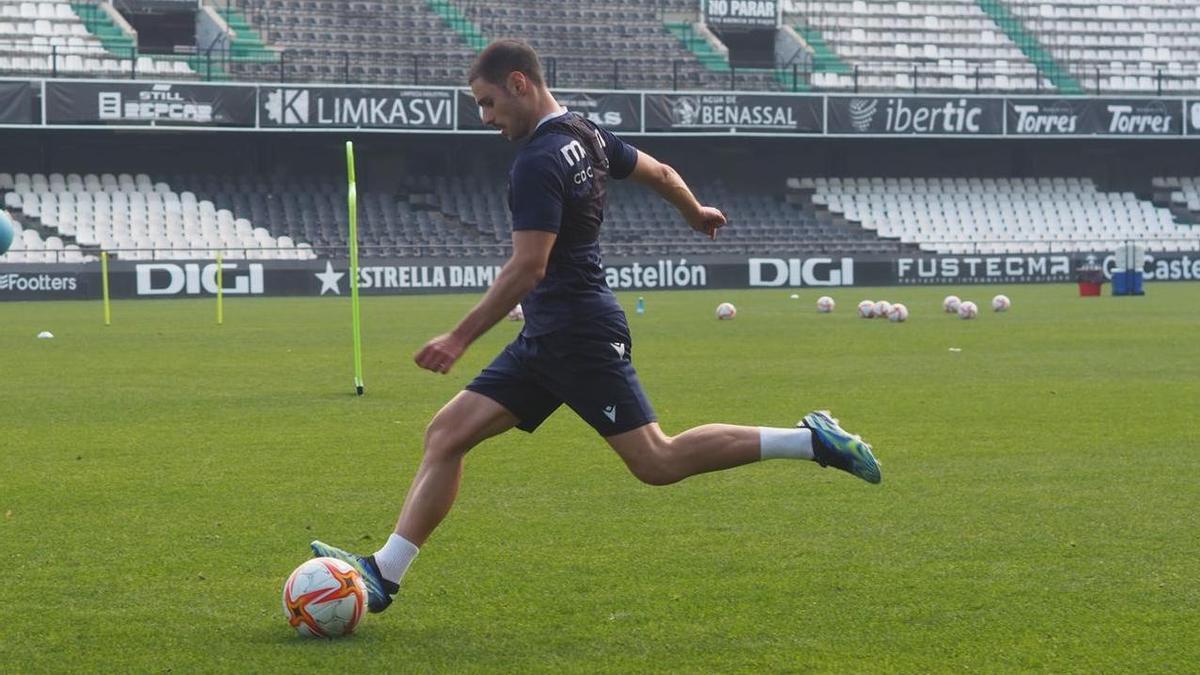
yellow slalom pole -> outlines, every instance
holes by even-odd
[[[217,325],[223,325],[223,256],[222,252],[217,252],[216,261],[217,266],[216,271],[217,301]]]
[[[350,254],[349,267],[352,313],[352,328],[356,394],[360,396],[364,395],[360,317],[358,276],[357,211],[357,195],[353,141],[345,141],[347,164],[348,194],[349,254]]]
[[[107,251],[101,251],[102,280],[104,317],[105,326],[111,326],[111,315],[108,268],[108,255]]]

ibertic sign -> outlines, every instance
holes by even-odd
[[[977,135],[998,135],[1003,132],[1001,99],[957,97],[828,97],[829,133],[846,134]]]

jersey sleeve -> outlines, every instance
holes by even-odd
[[[620,180],[628,177],[633,171],[637,163],[638,153],[637,149],[606,129],[597,127],[599,131],[609,163],[609,174],[612,178]]]
[[[538,230],[558,233],[561,225],[565,188],[561,169],[553,157],[543,152],[521,157],[514,165],[511,178],[512,192],[511,214],[513,230]]]

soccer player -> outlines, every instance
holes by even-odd
[[[512,216],[512,255],[480,302],[449,332],[431,339],[415,356],[416,365],[437,373],[448,373],[467,348],[521,302],[526,321],[518,337],[436,414],[426,429],[422,461],[405,500],[394,533],[375,555],[359,556],[314,540],[313,554],[340,558],[359,569],[367,585],[370,612],[385,610],[419,549],[449,512],[458,491],[465,454],[484,440],[515,428],[531,433],[564,402],[603,437],[637,478],[651,485],[667,485],[697,474],[775,458],[810,460],[845,471],[871,483],[881,482],[881,471],[868,443],[846,432],[826,412],[812,412],[793,429],[707,424],[670,437],[663,432],[632,365],[633,346],[625,314],[606,284],[598,243],[609,179],[630,179],[648,187],[677,208],[684,221],[697,232],[714,238],[727,219],[718,209],[700,204],[675,170],[578,115],[562,109],[546,86],[537,53],[521,41],[499,40],[482,50],[469,72],[469,84],[486,123],[520,146],[509,175],[509,204]]]

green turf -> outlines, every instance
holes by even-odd
[[[471,453],[459,504],[416,561],[396,606],[366,619],[355,637],[331,643],[296,638],[281,616],[279,587],[314,537],[369,553],[385,539],[418,460],[424,423],[517,329],[507,322],[485,337],[448,377],[418,371],[410,354],[474,303],[473,296],[364,298],[366,398],[353,397],[348,299],[228,300],[223,328],[209,300],[117,302],[112,327],[103,328],[100,303],[0,303],[0,365],[7,421],[0,443],[0,671],[152,672],[447,671],[525,672],[786,671],[1186,672],[1200,664],[1199,517],[1200,285],[1152,284],[1144,298],[1079,298],[1069,285],[835,290],[836,314],[817,316],[811,288],[789,301],[787,290],[646,293],[647,315],[632,316],[635,362],[668,433],[709,421],[789,426],[811,408],[828,407],[875,445],[885,472],[881,487],[805,463],[774,461],[657,488],[640,485],[596,436],[568,411],[560,411],[535,435],[508,433]],[[913,317],[904,326],[852,318],[862,297],[907,302]],[[940,298],[951,289],[979,303],[984,314],[969,323],[940,313]],[[735,322],[716,322],[711,312],[721,299],[739,306]],[[987,303],[1001,289],[1014,300],[1010,314],[994,315]]]

